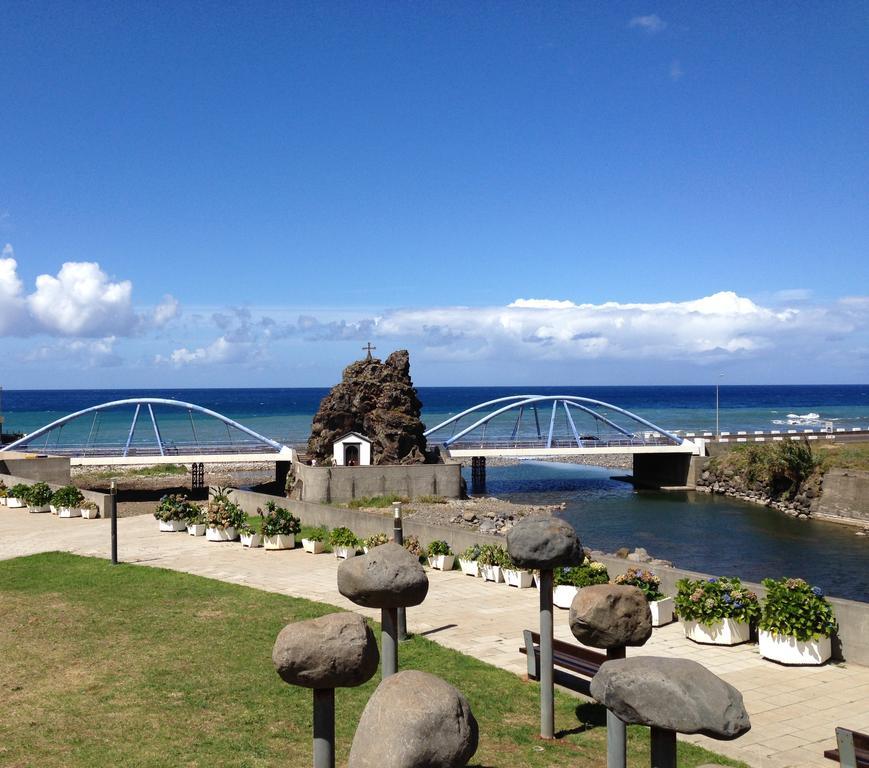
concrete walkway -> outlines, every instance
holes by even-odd
[[[752,721],[752,731],[734,742],[717,742],[704,737],[686,737],[692,741],[760,768],[835,765],[823,757],[823,750],[835,746],[834,727],[838,725],[869,732],[869,668],[846,663],[793,669],[762,660],[753,644],[734,647],[700,646],[685,639],[678,623],[655,630],[652,639],[641,649],[629,649],[629,655],[654,655],[695,659],[742,691]],[[239,543],[214,543],[180,533],[158,533],[156,521],[149,515],[118,520],[120,561],[167,568],[293,596],[325,602],[379,619],[379,613],[354,606],[336,591],[336,559],[330,555],[313,556],[298,550],[271,552],[243,549]],[[408,611],[409,631],[521,675],[525,672],[525,658],[518,653],[523,629],[537,627],[537,590],[518,590],[453,573],[431,572],[429,598],[420,606]],[[0,508],[0,560],[47,551],[64,551],[87,556],[109,557],[110,529],[108,520],[59,519],[51,515],[30,515],[25,511]],[[556,609],[556,637],[573,642],[567,623],[567,612]],[[556,723],[557,728],[573,727],[572,723]]]

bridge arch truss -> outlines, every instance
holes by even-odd
[[[217,412],[192,403],[170,399],[145,397],[112,401],[80,410],[58,419],[1,448],[0,451],[31,451],[50,452],[55,455],[125,457],[133,455],[166,457],[175,454],[205,454],[252,453],[252,446],[259,452],[287,453],[288,447],[249,428]],[[134,410],[125,441],[105,443],[98,443],[100,417],[104,412],[132,406]],[[180,444],[176,441],[165,440],[154,406],[187,411],[192,440]],[[228,438],[226,442],[200,441],[193,414],[209,417],[224,425]],[[61,446],[60,439],[64,426],[93,413],[93,420],[84,443]],[[153,444],[134,443],[134,436],[144,410],[147,414],[153,436]],[[231,430],[236,430],[246,436],[240,440],[234,440]],[[55,442],[51,442],[51,434],[55,432]]]

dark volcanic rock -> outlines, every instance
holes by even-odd
[[[643,592],[635,586],[602,584],[582,588],[573,599],[569,614],[569,622],[572,633],[581,643],[598,648],[611,648],[623,646],[642,646],[652,634],[651,613]]]
[[[627,724],[641,724],[688,734],[699,733],[718,739],[734,739],[750,729],[750,721],[740,692],[698,663],[690,660],[658,657],[634,657],[629,659],[606,661],[591,682],[591,695]]]
[[[339,565],[337,580],[339,592],[358,605],[375,608],[387,608],[408,607],[420,604],[426,597],[429,584],[427,576],[418,559],[412,555],[402,546],[390,542],[371,549],[365,556],[349,558]]]
[[[478,726],[466,699],[459,691],[436,676],[415,670],[408,670],[392,675],[381,682],[364,709],[354,737],[347,768],[460,768],[474,755],[478,744]]]
[[[360,615],[347,612],[331,614],[315,619],[289,624],[279,634],[273,648],[273,662],[280,677],[290,684],[311,688],[351,687],[361,685],[371,678],[377,670],[379,659],[377,645],[372,630]]]
[[[342,379],[322,401],[313,421],[307,451],[321,463],[332,456],[334,442],[349,432],[356,431],[372,440],[372,463],[377,464],[407,464],[422,463],[427,461],[425,427],[420,419],[421,405],[409,373],[409,353],[405,350],[398,350],[390,355],[385,362],[375,358],[354,362],[344,370]],[[427,457],[433,462],[437,456],[433,454]]]
[[[574,528],[568,523],[560,518],[549,516],[541,516],[523,519],[515,525],[507,536],[507,548],[511,558],[519,567],[531,569],[553,569],[557,567],[579,565],[583,559],[583,552]]]

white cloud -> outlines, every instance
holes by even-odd
[[[811,289],[796,288],[794,289],[783,289],[776,292],[775,291],[774,298],[780,301],[787,302],[801,302],[809,300],[812,296],[813,293]]]
[[[180,315],[180,303],[171,294],[166,294],[160,304],[156,306],[152,314],[152,319],[154,326],[159,327],[163,326]]]
[[[650,34],[654,34],[662,31],[668,27],[667,23],[654,13],[649,15],[635,16],[628,21],[628,26],[632,28],[639,28]]]
[[[117,339],[111,336],[101,339],[74,339],[56,343],[37,346],[21,358],[23,362],[43,362],[72,364],[80,368],[88,369],[121,365],[124,360],[113,350]]]
[[[29,321],[23,296],[23,285],[17,274],[17,264],[11,244],[5,244],[0,257],[0,336],[15,333],[24,333]]]
[[[528,308],[555,309],[571,308],[576,306],[573,302],[566,300],[529,299],[522,299],[520,298],[508,305],[509,307]]]
[[[670,63],[669,73],[670,79],[674,81],[678,81],[684,75],[684,71],[679,60],[675,59]]]
[[[176,349],[167,357],[159,355],[155,356],[155,364],[170,364],[176,367],[194,364],[204,365],[249,362],[259,358],[259,353],[250,342],[237,342],[229,341],[226,337],[222,336],[206,347],[201,347],[191,350],[185,347]]]
[[[136,326],[137,320],[131,304],[132,285],[130,281],[112,282],[96,262],[65,262],[56,277],[47,274],[39,275],[36,280],[36,291],[27,297],[28,304],[33,315],[46,330],[67,336],[101,336],[112,332],[122,334],[130,333]]]

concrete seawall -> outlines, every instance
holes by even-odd
[[[844,518],[857,521],[869,523],[869,471],[830,469],[824,476],[822,484],[822,491],[816,512],[819,516]]]

